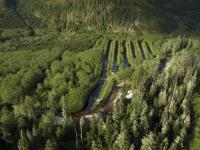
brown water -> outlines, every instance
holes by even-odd
[[[114,103],[115,100],[119,91],[119,89],[118,88],[114,88],[110,95],[107,99],[104,106],[103,106],[101,110],[99,109],[92,111],[88,112],[90,111],[83,111],[75,113],[71,113],[72,117],[77,117],[88,116],[93,115],[97,114],[95,115],[102,114],[107,114],[112,112],[113,111]]]

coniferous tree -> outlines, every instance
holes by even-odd
[[[30,148],[29,142],[26,136],[26,135],[22,129],[20,132],[20,138],[18,142],[18,149],[21,150],[29,150]]]
[[[113,149],[115,150],[119,150],[124,149],[125,150],[129,150],[130,145],[129,141],[130,143],[129,135],[128,131],[126,129],[122,129],[119,135],[118,135],[116,140],[114,144],[113,145]]]
[[[53,140],[48,139],[46,142],[44,150],[57,150],[56,142]]]
[[[147,134],[142,140],[141,150],[153,150],[157,149],[157,145],[158,147],[155,134],[151,132],[152,133]]]
[[[85,121],[83,117],[81,117],[80,120],[80,133],[81,141],[83,141],[83,126]]]

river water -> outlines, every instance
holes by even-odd
[[[111,45],[111,39],[108,43],[106,51],[106,53],[103,58],[102,71],[101,78],[97,84],[96,88],[94,90],[90,95],[88,99],[87,104],[84,110],[85,113],[86,111],[86,113],[91,111],[91,109],[95,101],[98,97],[105,82],[107,74],[107,68],[108,60],[108,56]]]

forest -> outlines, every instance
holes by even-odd
[[[199,8],[200,2],[197,0],[170,0],[170,2],[167,0],[127,0],[123,1],[119,0],[71,0],[23,0],[1,0],[0,5],[1,27],[6,28],[14,28],[19,27],[23,28],[28,26],[28,28],[46,28],[59,31],[66,30],[71,30],[76,31],[80,29],[84,31],[87,29],[92,30],[110,30],[116,32],[134,32],[137,28],[137,32],[152,31],[157,31],[163,33],[168,33],[178,31],[184,33],[194,33],[200,30],[199,19],[200,10]]]
[[[198,150],[200,143],[199,123],[200,107],[200,39],[199,35],[200,27],[200,2],[196,0],[123,0],[12,0],[0,0],[0,150],[7,150],[187,150]]]

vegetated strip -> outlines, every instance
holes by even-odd
[[[111,71],[112,65],[113,65],[114,57],[114,46],[113,42],[111,42],[110,51],[109,52],[108,59],[107,70],[108,72]]]
[[[130,68],[130,65],[128,61],[127,54],[126,41],[127,40],[123,40],[122,43],[123,50],[124,58],[124,65],[126,68]]]
[[[106,78],[107,76],[107,69],[109,58],[109,54],[111,50],[111,48],[112,40],[108,40],[107,47],[106,45],[106,50],[104,58],[103,62],[104,60],[103,64],[102,73],[102,79]]]
[[[100,107],[103,107],[105,104],[107,99],[112,92],[114,85],[114,79],[112,77],[108,77],[105,82],[102,88],[100,94],[99,92],[98,100],[93,107],[94,110]]]
[[[117,62],[118,66],[121,66],[123,61],[123,49],[121,45],[120,45],[118,49]]]
[[[148,51],[150,50],[148,50],[146,45],[145,42],[142,42],[141,46],[142,44],[142,46],[145,58],[148,59],[152,57],[150,56],[154,55]]]
[[[140,46],[139,48],[138,40],[134,40],[135,52],[137,60],[143,60],[141,53]]]
[[[127,48],[127,57],[128,61],[130,64],[131,66],[133,64],[133,60],[134,60],[131,48],[130,43],[130,42],[129,40],[126,44]]]

